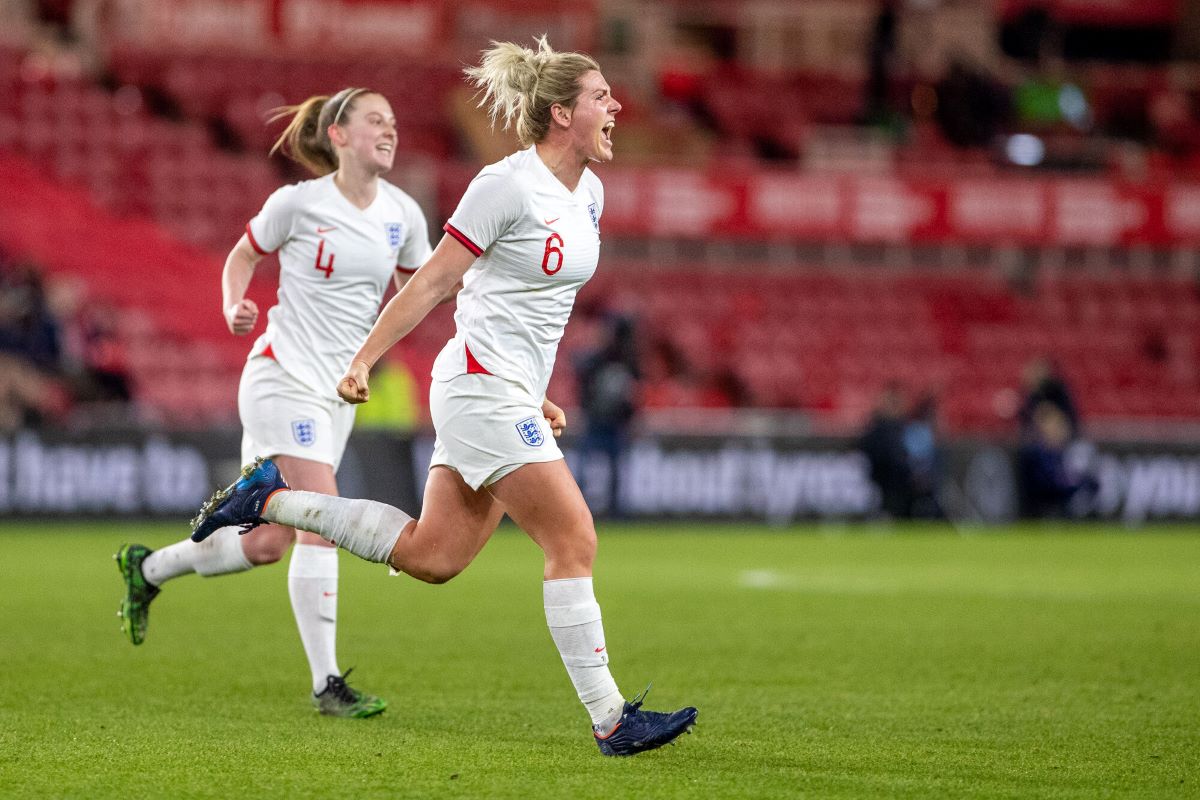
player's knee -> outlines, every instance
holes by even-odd
[[[293,537],[288,529],[282,529],[278,534],[273,531],[269,534],[246,539],[243,542],[243,551],[248,561],[255,566],[271,564],[280,561],[287,552],[293,541]]]
[[[573,526],[569,534],[557,539],[552,546],[546,549],[546,560],[557,570],[566,570],[572,572],[590,570],[594,563],[597,551],[597,539],[594,527],[590,525]]]
[[[590,566],[594,562],[597,551],[597,538],[594,527],[589,524],[585,529],[572,539],[572,552],[577,560]]]
[[[461,558],[449,553],[439,552],[416,555],[410,552],[403,555],[394,552],[389,565],[395,570],[403,572],[416,579],[431,584],[444,584],[460,574],[469,563],[468,559]]]
[[[461,573],[466,565],[443,561],[411,567],[408,574],[426,583],[437,585],[446,583]]]

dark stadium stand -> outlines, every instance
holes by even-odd
[[[127,351],[135,396],[148,420],[190,425],[229,420],[234,413],[238,368],[249,342],[225,335],[218,313],[220,258],[177,239],[161,226],[144,218],[119,217],[97,205],[85,190],[51,181],[24,160],[0,155],[0,191],[6,197],[21,197],[0,216],[0,245],[8,252],[39,264],[52,278],[82,278],[91,302],[105,302],[120,309],[117,332]],[[269,300],[260,287],[252,295],[261,302]]]
[[[443,158],[451,152],[455,135],[443,100],[451,88],[459,84],[458,66],[432,66],[423,61],[379,63],[360,59],[328,60],[300,57],[207,54],[182,56],[123,50],[114,55],[110,68],[123,83],[153,88],[163,93],[190,120],[223,123],[237,138],[237,143],[252,152],[263,153],[271,146],[276,128],[268,129],[263,123],[273,108],[289,103],[296,103],[312,95],[327,94],[343,86],[366,86],[403,101],[395,110],[403,149]]]
[[[648,270],[641,264],[608,261],[579,302],[632,309],[641,319],[646,365],[644,401],[649,408],[746,406],[806,410],[828,430],[849,430],[860,424],[884,386],[895,380],[914,392],[935,391],[947,430],[989,433],[1010,432],[1024,364],[1039,355],[1055,357],[1068,381],[1079,388],[1085,419],[1200,419],[1197,359],[1200,298],[1188,278],[1042,274],[1029,285],[1011,285],[992,272],[937,272],[795,266],[787,272],[750,262],[721,270],[682,263]],[[0,245],[35,259],[52,273],[85,275],[93,293],[129,310],[125,323],[138,399],[163,419],[185,423],[233,418],[236,380],[249,341],[229,337],[216,314],[220,257],[269,193],[287,179],[263,154],[272,135],[261,123],[269,107],[343,85],[370,85],[405,101],[398,111],[402,148],[441,158],[451,152],[456,135],[443,98],[457,82],[457,66],[367,65],[357,61],[216,54],[178,56],[118,49],[109,66],[120,88],[111,91],[85,79],[26,74],[20,52],[0,49],[0,149],[29,160],[3,157],[3,191],[25,199],[6,216]],[[861,112],[862,81],[814,74],[769,79],[746,71],[731,71],[703,85],[702,106],[724,138],[721,154],[765,149],[788,156],[811,125],[851,125]],[[449,313],[438,312],[396,350],[425,387],[431,361],[452,330]],[[897,168],[970,163],[974,156],[935,137],[914,140],[897,154]],[[583,326],[568,329],[551,393],[568,405],[576,399],[570,363],[587,336]],[[1126,99],[1113,68],[1093,71],[1098,116],[1108,122]],[[443,187],[465,183],[473,169],[449,167],[438,174]],[[256,282],[256,298],[265,309],[271,299],[267,280]],[[1160,71],[1136,73],[1151,88],[1166,80]],[[150,108],[182,118],[168,121]]]
[[[999,432],[1010,426],[1015,406],[1006,403],[1007,391],[1018,391],[1024,366],[1037,356],[1055,356],[1069,382],[1081,389],[1084,418],[1200,417],[1200,396],[1195,359],[1200,340],[1195,331],[1200,318],[1200,295],[1190,279],[1048,276],[1026,292],[988,274],[927,274],[855,269],[802,271],[787,276],[742,264],[729,273],[679,269],[661,272],[610,263],[580,300],[619,289],[641,299],[644,318],[654,338],[670,343],[695,375],[710,378],[728,371],[745,387],[749,405],[805,409],[829,415],[834,426],[849,427],[860,421],[886,383],[897,381],[913,392],[934,391],[941,398],[943,418],[949,430]],[[652,378],[647,389],[649,405],[670,405],[679,395]]]
[[[116,214],[147,215],[163,225],[181,240],[216,249],[227,246],[232,231],[238,231],[280,181],[274,167],[262,157],[226,152],[217,147],[203,126],[194,122],[170,122],[148,113],[142,92],[129,86],[112,93],[90,81],[78,78],[22,75],[18,55],[11,52],[0,61],[0,148],[28,157],[62,179],[84,185],[96,200]]]

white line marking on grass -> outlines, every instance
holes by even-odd
[[[740,574],[738,582],[743,587],[755,589],[774,589],[797,590],[801,587],[799,581],[796,577],[782,574],[773,570],[747,570]]]

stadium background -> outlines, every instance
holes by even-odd
[[[965,522],[1004,522],[1028,513],[1140,521],[1191,518],[1200,508],[1200,300],[1196,246],[1200,241],[1199,3],[1167,0],[1009,0],[877,2],[354,2],[350,0],[3,1],[0,91],[0,515],[183,516],[232,471],[237,450],[236,383],[250,340],[227,335],[217,310],[222,257],[273,188],[304,176],[291,163],[264,155],[277,130],[262,123],[270,108],[352,84],[379,88],[398,111],[400,146],[393,181],[422,201],[434,236],[475,170],[512,150],[512,137],[491,133],[458,75],[488,41],[547,32],[555,48],[594,52],[622,102],[615,163],[598,169],[607,188],[602,268],[579,298],[550,393],[572,412],[571,461],[599,515],[769,520],[942,516]],[[442,308],[392,352],[340,477],[343,490],[415,506],[430,445],[425,401],[430,363],[453,327]],[[638,376],[633,438],[617,464],[621,495],[611,500],[611,463],[586,440],[579,374],[619,317],[633,324]],[[1047,445],[1066,486],[1061,502],[1040,505],[1027,498],[1027,448],[1044,445],[1031,403],[1030,365],[1045,358],[1070,392],[1069,433]],[[883,459],[922,459],[927,505],[910,498],[893,507],[861,446],[870,439]],[[276,265],[267,259],[250,292],[264,309],[272,298]]]
[[[1198,0],[907,0],[606,1],[0,0],[0,674],[0,798],[255,797],[673,798],[1188,797],[1199,773],[1200,539],[1192,524],[1200,507],[1197,92]],[[699,706],[700,726],[678,746],[626,761],[599,758],[544,627],[537,546],[505,525],[466,573],[441,587],[400,579],[348,555],[340,557],[339,657],[392,705],[364,725],[314,716],[281,564],[226,578],[173,580],[155,602],[147,643],[131,648],[113,616],[122,588],[109,556],[125,541],[158,548],[180,540],[199,502],[237,470],[236,379],[251,340],[229,336],[218,313],[221,260],[271,190],[302,175],[283,159],[267,159],[270,107],[358,83],[387,92],[401,122],[395,182],[420,199],[435,234],[475,170],[514,147],[473,108],[457,74],[493,38],[525,41],[545,31],[555,46],[595,52],[621,102],[614,164],[598,168],[607,190],[600,272],[579,297],[551,391],[572,413],[568,453],[600,520],[596,585],[615,677],[628,694],[654,680],[654,707]],[[430,362],[452,327],[442,308],[389,356],[338,478],[343,492],[415,506],[431,446],[423,400]],[[630,397],[616,360],[594,356],[629,323],[641,380],[614,521],[606,449],[595,376],[608,375],[608,412]],[[276,266],[266,259],[251,290],[260,307],[271,300]],[[1049,476],[1058,493],[1040,505],[1024,495],[1030,475]],[[1062,382],[1034,385],[1039,358],[1049,359]],[[1013,521],[1023,512],[1055,516],[1049,523]]]

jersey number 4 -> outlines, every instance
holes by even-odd
[[[541,265],[544,272],[549,275],[553,275],[561,269],[563,261],[563,253],[561,248],[564,244],[563,240],[558,233],[553,233],[546,239],[546,247]],[[551,266],[551,255],[555,256],[556,260],[553,266]]]
[[[321,239],[319,245],[315,262],[315,269],[325,273],[325,278],[329,279],[333,271],[334,255],[331,251],[327,260],[323,265],[322,261],[324,253],[325,240]]]

